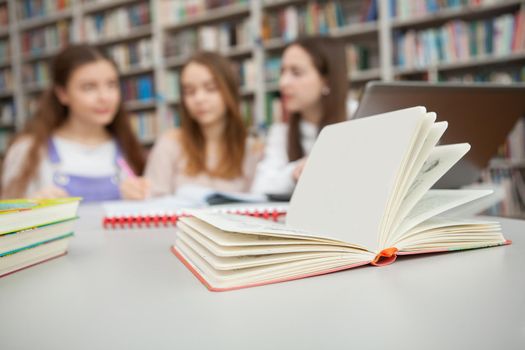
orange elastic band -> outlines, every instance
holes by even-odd
[[[377,266],[382,266],[387,265],[392,263],[396,260],[397,256],[398,249],[394,247],[390,247],[392,248],[383,249],[374,259],[371,263],[372,265]]]

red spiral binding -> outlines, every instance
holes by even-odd
[[[170,215],[126,216],[107,216],[103,218],[102,224],[105,229],[143,228],[175,226],[179,218],[189,216],[189,215],[185,213]],[[268,219],[266,220],[278,221],[280,217],[286,216],[286,209],[274,209],[270,210],[266,209],[261,211],[246,209],[238,209],[228,213],[230,213]]]

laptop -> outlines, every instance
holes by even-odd
[[[447,120],[449,125],[441,140],[442,144],[449,144],[467,142],[471,144],[471,150],[446,174],[438,182],[433,188],[457,188],[474,183],[479,179],[481,170],[487,167],[491,158],[495,156],[500,145],[504,144],[508,135],[520,117],[525,116],[525,84],[511,84],[507,85],[483,83],[462,83],[394,82],[390,83],[380,82],[370,82],[366,86],[359,105],[353,118],[361,118],[390,111],[419,105],[437,113],[437,120]]]

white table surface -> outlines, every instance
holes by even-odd
[[[369,266],[312,278],[228,292],[210,292],[182,265],[169,249],[174,240],[174,229],[126,230],[103,230],[101,226],[102,209],[97,206],[86,206],[81,208],[75,236],[71,243],[68,255],[13,274],[0,279],[0,350],[29,349],[281,349],[525,349],[525,221],[502,220],[506,238],[514,240],[510,246],[451,253],[399,258],[394,264],[382,268]]]

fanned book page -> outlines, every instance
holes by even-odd
[[[421,106],[407,109],[325,127],[314,146],[291,200],[285,224],[220,213],[199,212],[190,217],[181,219],[177,226],[177,239],[172,249],[175,254],[210,290],[219,291],[255,286],[324,274],[367,264],[378,266],[392,263],[398,255],[416,254],[480,248],[507,244],[498,222],[459,218],[450,215],[456,208],[490,194],[489,190],[431,190],[432,185],[452,167],[471,147],[467,144],[436,146],[447,125],[443,122],[435,123],[435,113],[429,113]]]

